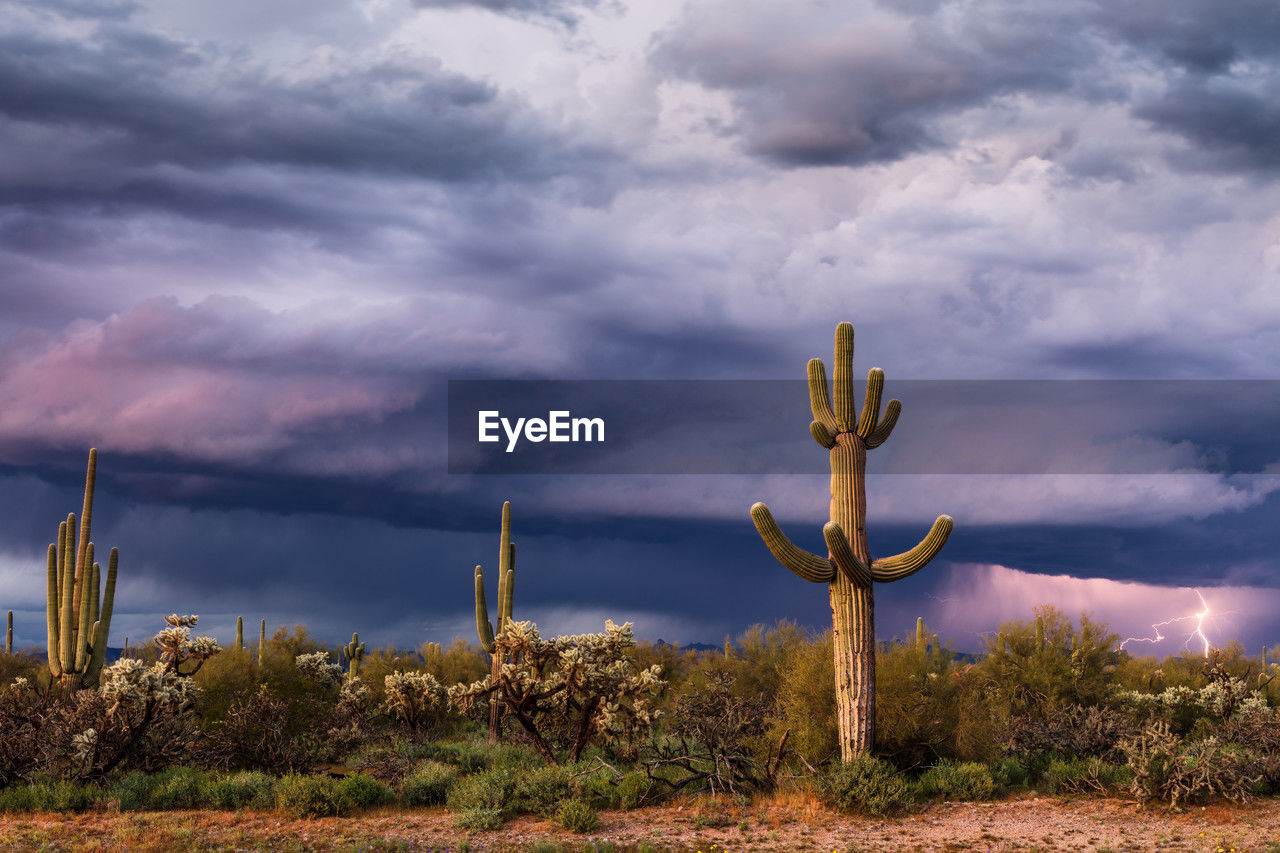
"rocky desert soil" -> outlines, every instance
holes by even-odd
[[[911,815],[888,819],[857,818],[835,813],[802,796],[780,796],[747,803],[699,802],[603,814],[596,831],[577,837],[544,819],[517,818],[496,831],[463,833],[454,827],[452,816],[443,809],[412,811],[386,809],[346,818],[295,820],[271,813],[206,812],[42,814],[0,816],[0,848],[18,850],[297,850],[576,851],[669,851],[708,853],[739,851],[1127,851],[1280,852],[1280,801],[1264,800],[1241,806],[1190,807],[1180,811],[1145,808],[1134,802],[1112,799],[1030,797],[988,804],[961,803],[933,805]]]

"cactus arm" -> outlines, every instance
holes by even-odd
[[[765,504],[758,502],[751,507],[751,517],[762,539],[773,555],[781,564],[803,579],[816,583],[829,582],[834,579],[836,570],[831,560],[823,558],[799,548],[782,533]]]
[[[484,581],[482,567],[477,565],[475,569],[475,585],[476,619],[477,630],[482,648],[491,655],[494,650],[494,635],[493,628],[488,616],[487,607],[484,591]]]
[[[854,345],[854,332],[851,323],[843,322],[837,325],[835,336],[834,369],[834,406],[837,428],[843,432],[853,432],[856,426],[852,373]]]
[[[896,423],[901,412],[901,401],[892,398],[887,405],[883,416],[878,423],[865,438],[868,449],[873,449],[884,443],[889,437]]]
[[[100,616],[101,592],[101,567],[97,562],[93,562],[92,546],[88,558],[92,567],[91,582],[91,590],[89,623],[91,624],[98,621]]]
[[[811,422],[810,429],[811,434],[815,441],[825,448],[829,449],[835,445],[835,437],[828,431],[827,426],[816,420]]]
[[[73,645],[73,622],[76,616],[73,606],[75,581],[74,574],[74,513],[62,527],[64,543],[60,550],[62,561],[60,572],[62,591],[62,607],[59,620],[60,639],[59,648],[62,670],[65,675],[74,671],[75,657],[75,649]]]
[[[880,368],[874,367],[868,372],[866,394],[856,429],[857,435],[865,440],[873,431],[880,417],[880,406],[884,383],[884,371]]]
[[[823,526],[824,538],[831,555],[831,560],[839,570],[845,574],[855,585],[863,587],[870,586],[872,579],[869,568],[853,551],[841,526],[835,522],[829,522]]]
[[[49,544],[47,555],[47,657],[52,676],[59,677],[61,673],[58,645],[60,633],[59,626],[59,610],[57,548],[54,544]]]
[[[891,557],[883,558],[873,561],[871,571],[873,579],[880,582],[890,582],[902,579],[924,567],[939,552],[946,542],[953,528],[953,520],[950,516],[942,515],[937,518],[929,532],[920,543],[908,551]]]
[[[90,566],[86,571],[82,571],[77,583],[78,597],[80,601],[80,608],[78,616],[78,627],[75,640],[76,650],[75,669],[82,672],[88,661],[92,627],[93,623],[90,618],[92,608],[91,603],[92,592],[90,588],[92,579],[92,571]]]
[[[501,606],[501,614],[500,618],[502,628],[512,621],[514,581],[514,570],[510,569],[506,572],[505,598]]]
[[[833,435],[838,432],[835,415],[832,408],[825,367],[821,359],[815,358],[808,361],[807,370],[811,409],[814,420],[822,425],[826,430],[828,434]]]
[[[80,524],[80,536],[75,562],[75,575],[77,579],[88,572],[92,564],[91,539],[91,520],[96,479],[97,452],[96,448],[90,448]],[[78,593],[76,604],[79,609],[80,602]],[[82,626],[87,630],[88,626]]]
[[[100,620],[93,625],[93,649],[83,677],[83,686],[95,686],[105,662],[111,620],[112,616],[118,567],[118,549],[112,548],[110,555],[106,581],[102,600]]]

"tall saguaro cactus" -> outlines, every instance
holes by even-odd
[[[926,538],[906,553],[871,560],[865,529],[865,452],[886,442],[901,412],[901,402],[890,399],[882,418],[880,407],[885,374],[877,367],[868,372],[866,395],[860,413],[855,415],[853,376],[853,326],[840,322],[835,332],[834,373],[834,398],[830,394],[823,360],[814,358],[807,365],[812,414],[811,436],[830,453],[830,520],[822,529],[829,553],[826,558],[805,551],[786,539],[763,502],[752,506],[751,515],[756,528],[777,561],[806,581],[828,584],[833,623],[835,683],[838,729],[842,761],[873,750],[875,718],[875,647],[873,583],[898,581],[925,566],[943,547],[954,525],[950,516],[939,516]]]
[[[110,554],[105,590],[103,591],[100,566],[94,560],[94,546],[90,540],[97,457],[97,449],[90,449],[78,539],[76,517],[72,512],[59,527],[58,543],[49,545],[47,556],[47,640],[49,667],[52,675],[68,686],[96,687],[105,659],[118,569],[118,550],[113,548]]]
[[[494,639],[512,618],[513,604],[515,549],[510,536],[510,502],[504,502],[502,509],[498,565],[498,616],[496,628],[490,620],[485,597],[483,569],[479,564],[475,568],[475,594],[477,629],[481,645],[491,656],[491,679],[496,683],[503,664]],[[500,739],[501,719],[501,706],[495,701],[491,700],[489,742],[496,742]]]
[[[360,665],[365,655],[365,644],[359,641],[358,633],[353,632],[352,639],[350,643],[341,649],[349,663],[348,679],[353,681],[359,677],[359,671]]]
[[[238,652],[244,649],[243,626],[243,619],[242,615],[237,617],[234,649]]]

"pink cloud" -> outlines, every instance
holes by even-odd
[[[1042,575],[994,564],[953,564],[950,575],[927,606],[925,616],[961,649],[980,649],[979,637],[993,633],[1002,621],[1032,619],[1035,606],[1050,604],[1077,621],[1082,611],[1107,624],[1123,638],[1134,638],[1125,648],[1135,654],[1174,655],[1185,648],[1200,649],[1198,642],[1192,635],[1199,621],[1193,618],[1159,628],[1163,641],[1149,642],[1158,636],[1152,624],[1175,618],[1192,616],[1203,610],[1199,593],[1210,610],[1201,630],[1214,647],[1239,639],[1255,651],[1264,643],[1276,643],[1274,615],[1280,605],[1280,589],[1243,586],[1173,587],[1137,582],[1122,582],[1101,578],[1081,578],[1068,575]]]

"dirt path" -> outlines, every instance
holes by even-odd
[[[197,812],[0,815],[0,848],[20,850],[425,850],[532,850],[538,842],[549,842],[544,850],[664,850],[715,853],[750,851],[1192,851],[1199,853],[1280,853],[1280,801],[1261,801],[1241,808],[1218,806],[1175,812],[1139,808],[1137,804],[1118,800],[1032,798],[989,804],[939,804],[907,817],[882,820],[854,818],[833,813],[801,797],[722,805],[707,802],[604,814],[597,829],[588,836],[575,836],[548,821],[521,817],[497,831],[461,834],[443,809],[420,811],[381,810],[351,818],[293,820],[270,813]]]

